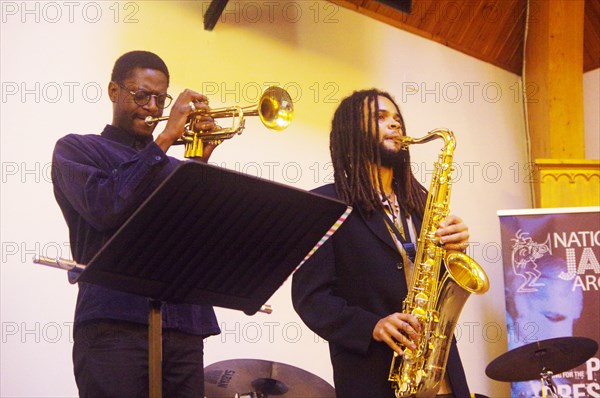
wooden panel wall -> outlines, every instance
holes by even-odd
[[[525,45],[524,84],[527,95],[527,107],[531,147],[531,156],[537,167],[537,177],[534,181],[535,207],[554,207],[575,206],[600,204],[600,184],[598,162],[585,160],[585,143],[583,109],[583,46],[584,0],[530,0],[529,7],[537,11],[529,15],[527,36]]]

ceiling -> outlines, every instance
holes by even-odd
[[[523,56],[523,41],[528,0],[329,0],[332,2],[401,29],[440,43],[456,50],[514,73],[521,75]],[[584,73],[600,67],[600,0],[585,0],[584,39]],[[410,15],[399,10],[407,6],[411,8]],[[530,6],[530,13],[534,11]]]

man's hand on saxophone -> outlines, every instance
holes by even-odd
[[[416,350],[415,342],[417,342],[421,331],[421,327],[418,321],[413,315],[401,313],[394,313],[377,321],[373,333],[373,338],[377,341],[384,342],[391,348],[400,355],[404,354],[401,346],[405,346]],[[436,234],[445,250],[452,250],[465,251],[469,244],[468,242],[469,236],[468,227],[461,218],[455,215],[449,215],[440,224]]]
[[[394,313],[379,320],[375,326],[373,333],[374,340],[387,343],[386,344],[401,356],[403,353],[401,346],[406,346],[412,349],[416,349],[415,341],[417,342],[421,331],[421,327],[418,321],[413,315],[401,313]]]
[[[465,251],[469,245],[468,240],[470,236],[468,231],[468,227],[459,216],[450,215],[441,222],[437,231],[436,232],[436,236],[440,238],[440,242],[446,250],[450,250]]]

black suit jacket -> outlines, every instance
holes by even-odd
[[[394,392],[388,379],[393,352],[385,343],[377,342],[372,338],[372,332],[378,320],[392,313],[401,311],[403,301],[407,293],[407,285],[403,270],[398,267],[402,260],[384,221],[385,213],[376,213],[368,217],[355,208],[339,229],[293,276],[292,293],[294,308],[309,328],[329,342],[330,354],[334,372],[334,379],[337,396],[341,398],[395,398]],[[470,396],[463,369],[455,342],[453,342],[446,370],[449,376],[455,396],[461,398]],[[314,192],[331,197],[337,197],[333,184],[318,188]],[[420,231],[421,215],[412,218]]]

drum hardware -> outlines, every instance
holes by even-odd
[[[557,387],[553,380],[552,375],[570,370],[584,363],[595,354],[598,349],[598,343],[591,339],[583,337],[559,337],[535,342],[516,348],[501,355],[488,364],[486,368],[486,375],[494,380],[510,382],[526,381],[539,379],[542,384],[542,396],[546,398],[546,386],[552,398],[561,398],[557,391]]]

